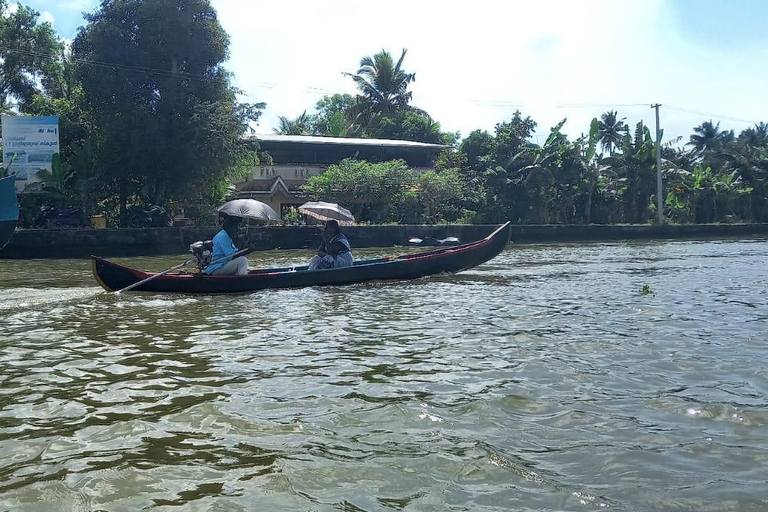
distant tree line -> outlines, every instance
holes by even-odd
[[[105,0],[85,20],[70,48],[65,46],[48,23],[40,23],[38,13],[22,4],[12,11],[8,0],[0,0],[0,110],[5,114],[56,115],[60,117],[61,153],[43,179],[41,195],[21,196],[24,203],[54,198],[125,222],[126,209],[133,204],[175,202],[191,216],[205,217],[259,161],[269,160],[252,137],[243,137],[264,111],[265,103],[239,103],[231,74],[222,67],[228,55],[229,40],[208,0]],[[356,86],[359,93],[327,96],[296,118],[280,117],[275,133],[340,137],[384,138],[443,144],[447,147],[428,172],[418,172],[401,161],[383,162],[345,161],[310,179],[303,189],[309,197],[341,202],[352,209],[361,220],[373,222],[466,222],[493,223],[509,220],[519,223],[648,223],[656,217],[656,141],[642,121],[631,127],[613,110],[592,121],[586,134],[571,140],[562,133],[564,121],[551,129],[544,144],[532,143],[537,123],[519,112],[490,131],[475,130],[462,139],[458,133],[445,132],[428,113],[413,106],[410,88],[417,76],[405,68],[406,49],[396,58],[384,50],[360,61],[357,71],[344,73]],[[736,135],[710,120],[695,127],[688,141],[668,141],[662,148],[665,214],[674,222],[765,222],[768,218],[768,126],[763,122]]]
[[[497,124],[493,133],[477,129],[459,142],[459,134],[444,133],[426,112],[412,107],[407,89],[416,76],[402,70],[405,49],[396,64],[388,52],[383,51],[362,60],[357,74],[348,74],[358,86],[359,94],[327,96],[317,103],[315,115],[304,113],[294,120],[281,118],[276,133],[335,136],[350,135],[446,144],[451,146],[435,163],[434,170],[423,176],[415,172],[390,174],[386,193],[357,190],[362,182],[377,183],[377,176],[404,165],[375,164],[347,162],[331,167],[327,173],[310,178],[303,190],[313,197],[346,202],[361,218],[381,222],[457,222],[495,223],[510,220],[520,223],[648,223],[657,218],[656,140],[641,120],[632,129],[616,111],[608,111],[592,121],[587,134],[570,141],[561,131],[566,120],[551,129],[544,145],[531,142],[538,123],[516,111],[511,120]],[[768,222],[768,125],[762,122],[735,135],[709,120],[698,125],[683,148],[676,147],[681,140],[668,141],[661,147],[665,216],[675,223]],[[451,207],[426,207],[435,199]],[[426,185],[440,183],[439,191]],[[381,204],[372,204],[372,198],[381,198]]]

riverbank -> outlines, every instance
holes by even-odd
[[[71,258],[86,258],[93,254],[110,257],[175,254],[187,252],[190,244],[199,240],[211,239],[217,231],[217,227],[172,227],[144,229],[95,229],[17,230],[8,245],[0,251],[0,259]],[[513,243],[530,243],[633,240],[644,239],[684,239],[705,240],[731,238],[768,238],[768,224],[707,224],[701,225],[513,225],[512,238]],[[354,226],[343,229],[354,247],[388,247],[408,244],[408,239],[415,236],[421,238],[431,237],[436,238],[457,237],[462,242],[469,242],[487,236],[496,225],[386,225],[382,226]],[[252,237],[260,250],[313,248],[319,243],[320,233],[319,227],[270,227],[253,229]]]

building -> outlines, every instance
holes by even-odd
[[[240,192],[238,197],[256,199],[269,205],[282,215],[291,207],[298,206],[309,200],[301,195],[299,188],[309,177],[324,172],[329,166],[348,158],[377,162],[399,159],[405,160],[409,166],[419,169],[428,169],[432,164],[437,154],[450,146],[397,140],[344,138],[313,136],[268,135],[256,135],[262,151],[269,153],[273,160],[272,165],[263,165],[256,167],[248,178],[236,185]]]

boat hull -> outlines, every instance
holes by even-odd
[[[17,224],[19,213],[18,203],[14,187],[15,177],[13,176],[0,178],[0,250],[6,245],[12,236]]]
[[[159,276],[131,290],[140,291],[183,293],[238,293],[279,288],[297,288],[315,286],[338,286],[370,281],[405,280],[415,279],[435,274],[459,272],[486,262],[500,253],[509,244],[511,225],[506,223],[484,239],[467,244],[436,250],[388,258],[358,261],[351,267],[307,271],[307,267],[258,269],[241,276],[212,276],[196,273],[170,273]],[[108,291],[117,291],[151,277],[155,274],[131,268],[94,256],[92,262],[94,277]]]

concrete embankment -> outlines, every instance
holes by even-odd
[[[35,258],[87,258],[92,254],[109,257],[175,254],[187,252],[191,243],[212,238],[218,229],[214,227],[196,228],[171,228],[142,229],[97,229],[17,230],[8,245],[0,251],[0,258],[30,259]],[[705,225],[517,225],[513,227],[512,240],[517,243],[577,242],[582,241],[613,241],[647,239],[687,239],[768,238],[768,224],[709,224]],[[343,228],[354,247],[384,247],[408,244],[408,239],[415,236],[422,238],[431,237],[436,238],[457,237],[462,242],[477,240],[489,234],[497,226],[489,225],[445,225],[433,226],[411,225],[389,225],[385,226],[356,226]],[[253,229],[251,236],[260,250],[313,248],[320,243],[320,227],[271,227]]]

